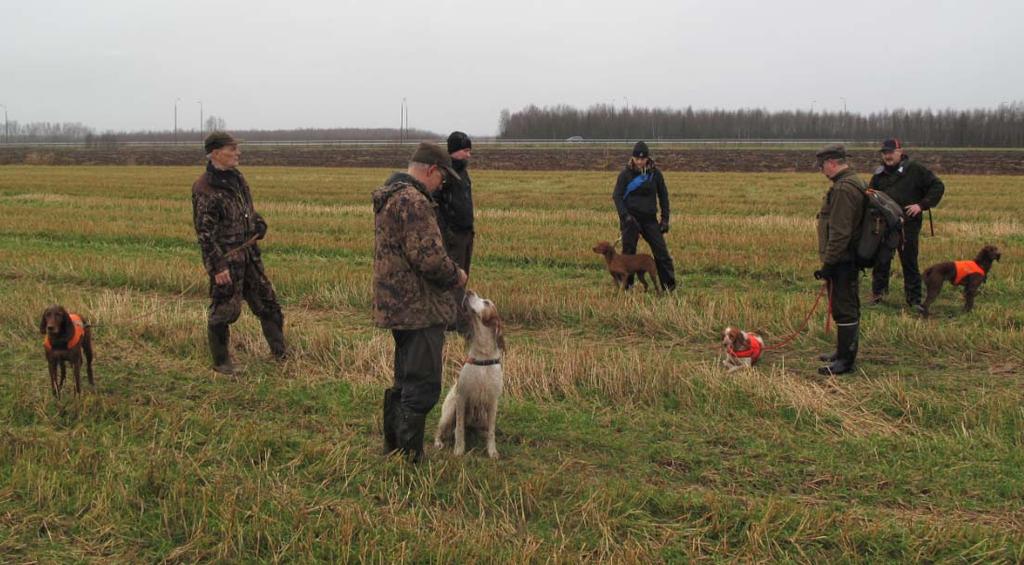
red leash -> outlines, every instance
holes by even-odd
[[[807,327],[811,317],[816,310],[823,296],[828,292],[828,310],[825,325],[825,331],[829,332],[830,328],[831,314],[832,309],[831,290],[827,280],[822,286],[818,293],[814,304],[803,320],[802,327],[788,336],[779,344],[772,346],[764,346],[762,351],[767,351],[779,349],[787,345],[802,333]]]

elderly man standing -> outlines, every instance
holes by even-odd
[[[465,286],[467,275],[447,254],[437,222],[437,212],[433,195],[442,185],[446,177],[459,177],[453,170],[450,155],[436,145],[422,142],[412,156],[406,172],[395,173],[371,195],[375,219],[375,241],[373,283],[373,316],[377,326],[391,330],[395,345],[394,362],[394,386],[384,391],[383,428],[386,452],[399,450],[414,462],[422,460],[425,417],[436,403],[441,392],[442,358],[445,327],[454,321],[456,307],[451,291]]]
[[[204,145],[208,160],[205,172],[198,177],[192,188],[193,220],[204,264],[210,279],[210,304],[208,314],[208,338],[215,371],[229,375],[235,373],[229,350],[230,325],[239,318],[243,298],[258,317],[271,352],[279,360],[285,359],[287,352],[283,329],[283,315],[271,282],[266,276],[256,240],[265,238],[268,225],[255,210],[249,185],[237,168],[240,156],[239,142],[228,133],[215,131],[206,138]]]
[[[858,291],[859,271],[855,264],[855,252],[861,229],[865,207],[864,182],[849,168],[845,147],[841,145],[828,145],[816,154],[818,168],[832,183],[823,200],[817,219],[818,250],[822,267],[814,273],[815,278],[827,280],[832,308],[832,315],[837,327],[837,350],[833,353],[822,355],[818,359],[830,363],[818,369],[818,373],[826,376],[852,372],[858,351],[860,306]]]
[[[922,280],[918,263],[920,234],[923,222],[923,212],[938,205],[944,193],[945,187],[941,180],[931,171],[915,161],[909,160],[899,139],[893,138],[884,141],[880,150],[882,163],[875,171],[869,183],[870,187],[885,193],[891,197],[905,210],[904,241],[898,252],[902,268],[906,303],[918,313],[923,313],[922,300]],[[891,268],[892,254],[888,254],[879,258],[873,269],[871,304],[880,304],[888,291]]]

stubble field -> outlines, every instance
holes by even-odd
[[[818,174],[666,173],[674,210],[669,240],[682,288],[671,296],[616,293],[592,244],[617,237],[610,195],[614,172],[474,171],[478,229],[470,287],[495,301],[507,324],[506,388],[499,413],[499,462],[488,460],[479,445],[462,459],[428,448],[429,463],[416,468],[380,455],[380,399],[390,377],[391,335],[372,326],[369,311],[373,234],[369,194],[389,173],[382,169],[245,168],[258,208],[270,224],[263,260],[284,304],[287,334],[297,355],[281,366],[271,362],[256,319],[246,309],[232,334],[242,375],[232,380],[210,372],[205,334],[206,284],[192,230],[189,188],[199,168],[0,166],[0,561],[462,561],[612,562],[716,560],[1021,562],[1024,558],[1024,288],[1019,258],[1024,254],[1024,176],[945,176],[948,194],[936,214],[936,238],[924,237],[921,264],[972,257],[985,242],[1004,251],[972,314],[961,315],[959,295],[947,287],[927,322],[905,312],[898,287],[887,305],[865,309],[859,371],[838,379],[816,378],[814,356],[832,345],[819,316],[790,347],[769,353],[755,371],[723,374],[714,345],[727,323],[761,331],[770,345],[799,327],[817,292],[814,217],[827,182]],[[97,390],[55,401],[50,396],[38,330],[40,312],[51,302],[61,303],[95,322]],[[448,338],[445,389],[462,357],[462,338]],[[438,409],[427,422],[431,437]]]

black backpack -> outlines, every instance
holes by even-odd
[[[886,256],[891,257],[893,252],[903,244],[903,233],[904,213],[902,207],[885,193],[870,188],[864,191],[866,203],[861,230],[861,236],[856,249],[856,263],[859,268],[866,268],[873,267],[880,257]]]

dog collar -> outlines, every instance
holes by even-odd
[[[465,363],[467,364],[479,366],[486,366],[500,364],[500,358],[496,359],[486,360],[479,360],[469,357]]]

